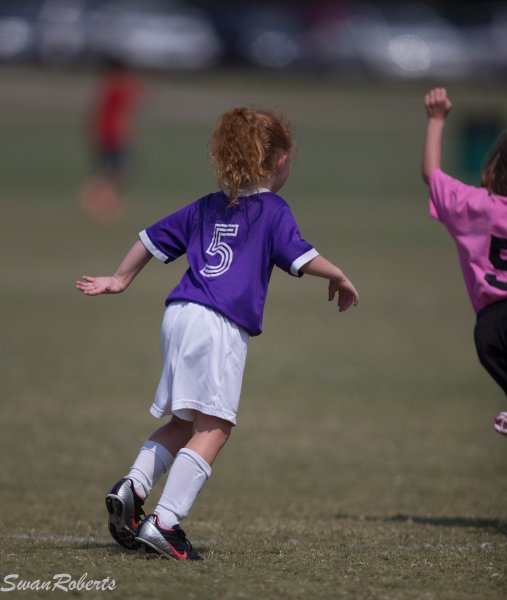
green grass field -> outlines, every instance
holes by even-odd
[[[173,598],[210,599],[265,598],[504,599],[507,580],[507,442],[490,427],[494,414],[507,406],[504,396],[477,362],[472,337],[474,318],[462,281],[452,240],[427,214],[427,194],[419,176],[419,160],[425,123],[421,85],[356,84],[335,79],[228,74],[181,75],[150,80],[151,94],[140,121],[136,162],[129,188],[129,212],[121,224],[109,230],[87,221],[77,209],[76,191],[88,172],[83,132],[91,75],[5,68],[0,69],[0,195],[2,328],[0,340],[1,496],[0,588],[9,573],[28,581],[51,579],[58,572],[91,579],[115,578],[116,591],[71,593],[81,598]],[[216,117],[228,107],[243,103],[279,106],[295,119],[299,153],[284,195],[292,205],[305,237],[346,271],[362,293],[360,307],[341,315],[328,303],[325,282],[307,277],[297,280],[275,271],[265,312],[264,334],[251,342],[237,427],[184,527],[207,562],[190,564],[146,558],[143,553],[128,554],[115,545],[107,532],[103,493],[129,467],[143,441],[158,424],[148,413],[160,370],[158,339],[164,297],[185,268],[185,260],[168,267],[153,260],[124,296],[85,298],[72,289],[77,276],[111,273],[142,228],[215,187],[205,148]],[[445,144],[445,167],[459,175],[459,129],[469,112],[496,111],[507,121],[507,88],[448,86],[454,106]],[[57,597],[59,592],[14,591],[12,597]]]

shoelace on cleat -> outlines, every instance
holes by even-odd
[[[179,538],[180,538],[184,548],[187,552],[189,556],[193,556],[195,553],[193,549],[193,547],[191,543],[187,537],[184,531],[181,527],[177,526],[173,528],[173,532],[177,534]]]
[[[186,536],[184,530],[179,527],[174,529],[176,530],[175,531],[181,539],[184,545],[186,550],[190,551],[194,550],[191,543]]]

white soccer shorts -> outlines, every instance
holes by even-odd
[[[216,416],[236,424],[244,368],[248,347],[249,335],[240,327],[221,314],[205,306],[190,302],[175,301],[170,303],[165,312],[161,332],[161,350],[163,362],[163,370],[150,413],[159,419],[165,415],[172,414],[189,421],[193,420],[194,411]]]

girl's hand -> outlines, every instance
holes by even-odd
[[[435,88],[425,95],[425,107],[428,118],[444,121],[449,113],[452,107],[451,103],[447,96],[447,92],[445,88]]]
[[[85,281],[78,280],[75,286],[77,290],[89,296],[93,296],[103,294],[115,294],[120,293],[126,288],[119,279],[113,276],[103,277],[96,277],[84,276],[81,278]]]
[[[338,304],[339,312],[344,312],[353,305],[357,306],[359,302],[359,295],[353,284],[345,276],[344,278],[331,280],[330,279],[328,291],[329,290],[328,300],[331,301],[335,298],[336,293],[338,292]]]

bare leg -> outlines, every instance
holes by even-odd
[[[94,222],[104,226],[115,226],[121,219],[125,211],[125,202],[114,179],[102,176],[95,176],[84,183],[79,192],[79,205],[83,213]]]
[[[185,446],[198,454],[211,466],[214,462],[218,454],[228,440],[233,426],[230,422],[220,418],[196,412],[193,424],[193,434]]]
[[[171,469],[161,497],[155,511],[161,526],[166,529],[170,529],[187,516],[203,485],[211,474],[211,467],[221,449],[228,439],[232,428],[232,424],[222,419],[195,411],[193,429],[193,434],[188,442],[178,453]]]
[[[162,426],[151,435],[150,440],[161,444],[175,457],[180,449],[186,445],[192,437],[193,431],[193,426],[192,422],[183,420],[176,416],[172,416],[171,420]]]

